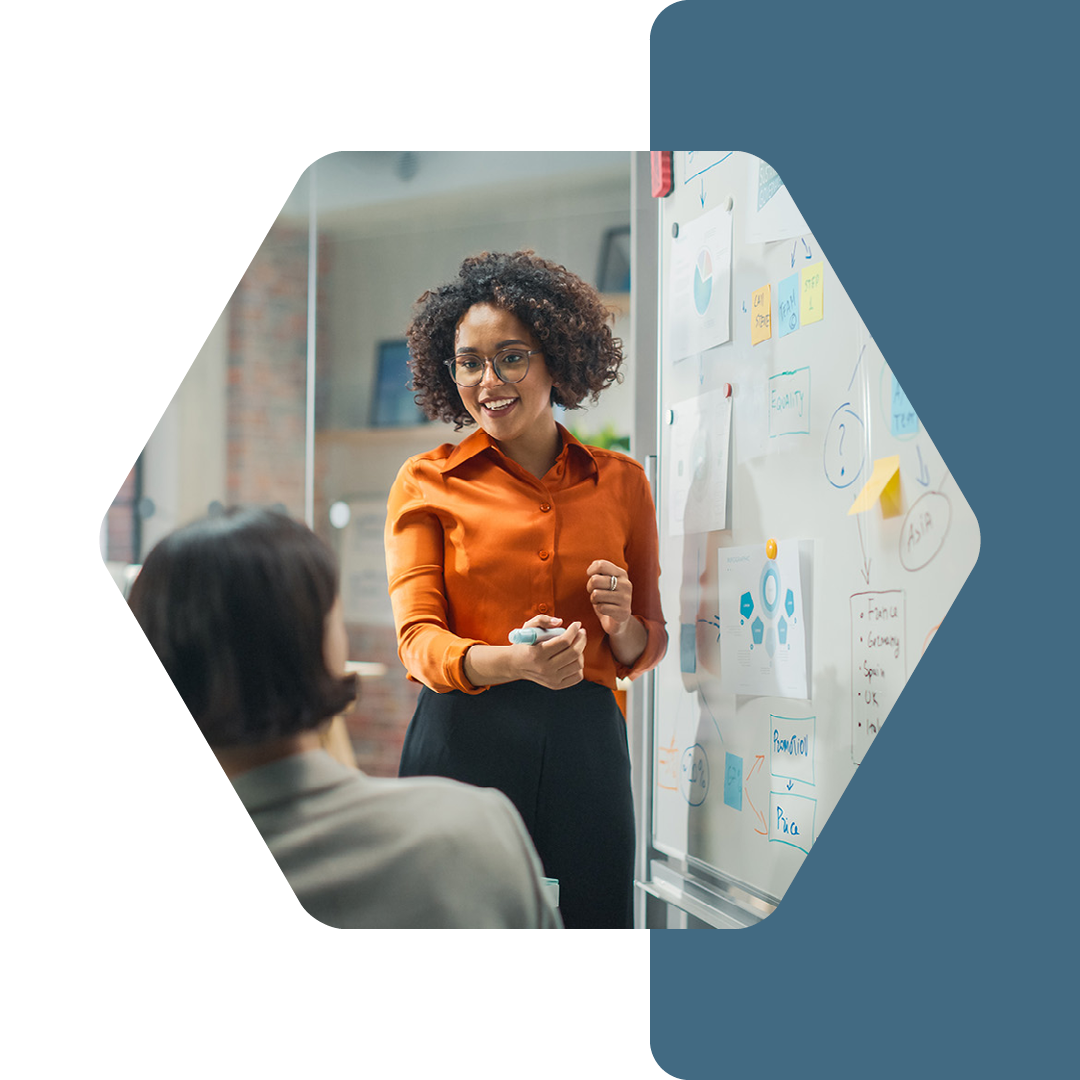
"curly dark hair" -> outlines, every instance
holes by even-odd
[[[612,335],[609,312],[596,289],[564,267],[526,250],[510,253],[484,253],[464,259],[456,281],[424,293],[417,301],[407,335],[415,400],[429,418],[454,423],[456,432],[473,421],[444,362],[455,353],[455,330],[470,307],[485,302],[513,314],[539,341],[553,384],[551,403],[571,410],[580,407],[587,395],[594,404],[602,390],[623,378],[618,370],[623,360],[622,342]]]

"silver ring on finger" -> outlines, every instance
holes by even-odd
[[[614,575],[610,575],[610,582],[609,591],[616,591],[617,587],[617,577]]]

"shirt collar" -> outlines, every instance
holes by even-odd
[[[496,443],[487,432],[480,427],[461,441],[448,456],[440,470],[444,475],[449,473],[467,461],[490,449],[501,452]],[[562,450],[559,457],[569,459],[572,455],[580,461],[585,475],[591,475],[595,481],[598,477],[598,466],[591,450],[576,439],[563,425],[556,423],[562,439]]]
[[[292,800],[299,795],[333,787],[346,781],[354,782],[354,778],[363,774],[340,763],[322,749],[294,754],[244,772],[232,778],[233,786],[247,810],[252,813]]]

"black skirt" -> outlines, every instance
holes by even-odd
[[[566,928],[630,928],[633,924],[634,821],[626,724],[610,689],[587,681],[557,692],[528,681],[515,681],[472,696],[456,690],[438,695],[424,686],[405,739],[399,772],[401,776],[438,775],[478,786],[498,788],[511,799],[524,820],[548,876],[560,880],[560,911]]]

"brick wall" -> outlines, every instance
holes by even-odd
[[[136,467],[133,466],[115,497],[106,516],[105,560],[129,563],[135,560],[134,543]]]
[[[267,236],[230,300],[227,405],[226,504],[283,505],[293,516],[302,517],[304,508],[304,462],[306,399],[308,236],[306,230],[275,227]],[[323,279],[328,269],[328,255],[320,244],[319,277]],[[325,331],[320,328],[315,356],[328,345]]]
[[[396,652],[396,636],[393,627],[359,626],[349,626],[350,656],[355,659],[386,664],[387,674],[381,677],[361,679],[360,694],[354,709],[345,719],[359,767],[371,776],[396,776],[406,729],[413,713],[421,684],[409,682]]]
[[[303,518],[306,395],[308,231],[274,226],[234,292],[227,309],[228,347],[226,402],[226,490],[218,495],[222,504],[283,505],[293,517]],[[406,727],[414,709],[420,685],[408,682],[396,653],[396,637],[392,627],[349,626],[350,658],[386,664],[386,676],[362,680],[359,702],[346,720],[359,766],[371,775],[396,776]],[[107,558],[132,562],[138,556],[131,548],[135,470],[130,473],[107,514]],[[326,305],[320,304],[317,323],[317,427],[325,406],[332,339]],[[326,454],[315,454],[315,531],[329,542]],[[320,297],[333,261],[333,247],[320,241],[318,276]]]

